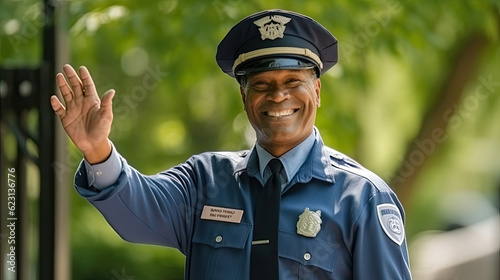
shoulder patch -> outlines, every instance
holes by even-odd
[[[405,237],[404,226],[402,222],[402,217],[399,210],[395,205],[391,204],[381,204],[377,206],[377,211],[379,223],[386,234],[390,239],[400,246],[401,246]]]

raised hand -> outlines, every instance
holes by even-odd
[[[61,102],[54,94],[50,101],[53,109],[60,119],[63,126],[66,132],[76,146],[84,155],[87,161],[91,164],[102,162],[111,154],[111,145],[108,137],[110,132],[113,118],[112,107],[112,101],[115,91],[110,89],[103,95],[102,100],[99,97],[90,74],[86,67],[79,67],[79,77],[76,72],[70,65],[66,64],[63,68],[65,74],[69,82],[69,85],[62,73],[57,73],[56,78],[57,84],[64,100],[64,106]]]

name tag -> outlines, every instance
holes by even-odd
[[[240,223],[244,210],[235,209],[219,207],[205,205],[202,212],[201,219],[218,221],[234,223]]]

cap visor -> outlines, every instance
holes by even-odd
[[[296,70],[311,69],[317,67],[316,63],[307,60],[307,59],[291,57],[270,57],[266,58],[260,58],[256,60],[246,62],[235,69],[235,74],[238,76],[246,75],[252,73],[268,71],[277,70]]]

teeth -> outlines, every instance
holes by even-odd
[[[269,111],[267,113],[268,116],[273,117],[282,117],[292,115],[294,112],[295,111],[291,109],[289,110],[281,111],[277,112]]]

